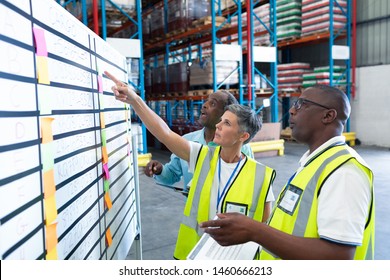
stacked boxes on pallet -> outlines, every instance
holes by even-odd
[[[148,14],[142,18],[142,28],[143,40],[146,42],[150,41],[151,37],[151,14]]]
[[[330,23],[330,2],[328,2],[333,0],[312,1],[314,0],[302,0],[302,36],[307,36],[316,33],[324,32],[329,31]],[[347,20],[346,14],[342,12],[346,10],[347,6],[347,2],[344,0],[338,0],[336,5],[334,1],[333,8],[333,27],[335,30],[344,28],[346,24]]]
[[[168,75],[169,89],[169,93],[173,94],[176,96],[180,96],[184,95],[188,92],[189,88],[189,67],[187,62],[180,62],[182,63],[169,64],[168,67]]]
[[[276,4],[277,6],[276,11],[277,9],[277,33],[278,41],[287,39],[298,38],[301,36],[301,18],[302,14],[301,9],[302,4],[300,0],[293,1],[285,0],[277,0]]]
[[[168,4],[168,12],[167,17],[168,29],[168,33],[182,32],[191,26],[193,21],[210,15],[210,0],[171,0]]]
[[[145,97],[147,98],[152,96],[152,70],[149,68],[145,68],[144,71],[144,81]]]
[[[278,87],[279,91],[284,92],[297,92],[301,90],[303,81],[303,74],[310,72],[310,64],[306,63],[289,63],[287,64],[279,64],[277,68],[278,68]]]
[[[150,25],[151,26],[150,31],[150,38],[153,39],[161,39],[165,36],[164,19],[164,9],[163,5],[159,4],[157,5],[156,5],[151,14]]]
[[[303,74],[303,87],[309,87],[314,85],[315,84],[322,84],[329,85],[330,81],[330,74],[329,70],[330,70],[329,66],[324,66],[322,67],[315,67],[313,72]],[[344,74],[346,67],[344,66],[333,66],[333,85],[345,85],[346,82]]]
[[[166,67],[164,66],[160,66],[152,69],[152,95],[155,97],[162,97],[166,95],[167,91]]]
[[[209,59],[205,59],[199,62],[194,62],[190,67],[190,88],[195,89],[199,89],[201,88],[208,89],[212,88],[213,82],[213,72],[212,61]],[[238,61],[216,61],[216,67],[217,83],[222,83],[233,71],[233,74],[225,81],[225,85],[233,86],[237,87],[238,81],[238,71],[234,71],[238,66]]]

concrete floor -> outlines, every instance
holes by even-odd
[[[181,194],[170,189],[155,184],[153,179],[146,177],[140,169],[140,184],[142,248],[142,258],[145,260],[168,260],[172,259],[175,244],[182,213],[185,203],[185,197]],[[375,259],[382,260],[390,260],[390,187],[388,182],[390,182],[390,149],[377,147],[365,146],[356,146],[355,148],[371,167],[374,173],[376,202],[376,237]],[[298,165],[298,161],[302,155],[306,150],[306,146],[293,142],[285,142],[285,156],[258,157],[257,160],[275,169],[277,173],[274,185],[274,192],[276,196],[290,176],[294,173]],[[169,161],[170,152],[149,148],[148,152],[152,153],[152,157],[164,163]],[[134,242],[127,259],[136,259],[135,248]],[[178,183],[180,187],[183,184]]]

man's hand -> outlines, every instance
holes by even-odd
[[[157,175],[161,174],[163,167],[163,165],[159,162],[155,160],[151,160],[146,166],[144,170],[145,175],[149,177],[152,177],[154,174]]]
[[[200,228],[201,228],[218,242],[221,246],[227,246],[245,243],[253,240],[250,240],[250,230],[253,225],[252,224],[257,222],[252,219],[244,215],[237,213],[224,213],[217,215],[219,219],[207,221],[200,224]]]
[[[128,85],[121,81],[117,79],[117,78],[107,71],[103,73],[115,83],[115,86],[112,86],[112,90],[117,100],[130,104],[132,100],[133,101],[137,95],[132,89],[128,87]]]

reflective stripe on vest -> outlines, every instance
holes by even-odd
[[[319,178],[321,174],[325,169],[325,168],[330,162],[334,160],[340,156],[348,154],[348,150],[341,150],[325,160],[317,170],[310,180],[304,191],[303,195],[301,199],[308,201],[313,201],[314,196]],[[300,207],[294,228],[294,229],[292,234],[296,236],[304,236],[307,226],[309,218],[312,203],[306,205],[309,207]]]

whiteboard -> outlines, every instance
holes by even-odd
[[[139,205],[135,172],[137,166],[133,162],[131,130],[129,107],[115,100],[111,91],[112,82],[102,74],[105,69],[127,82],[126,59],[54,1],[17,0],[0,2],[0,84],[1,88],[0,117],[0,259],[125,259],[136,236],[140,234]]]

